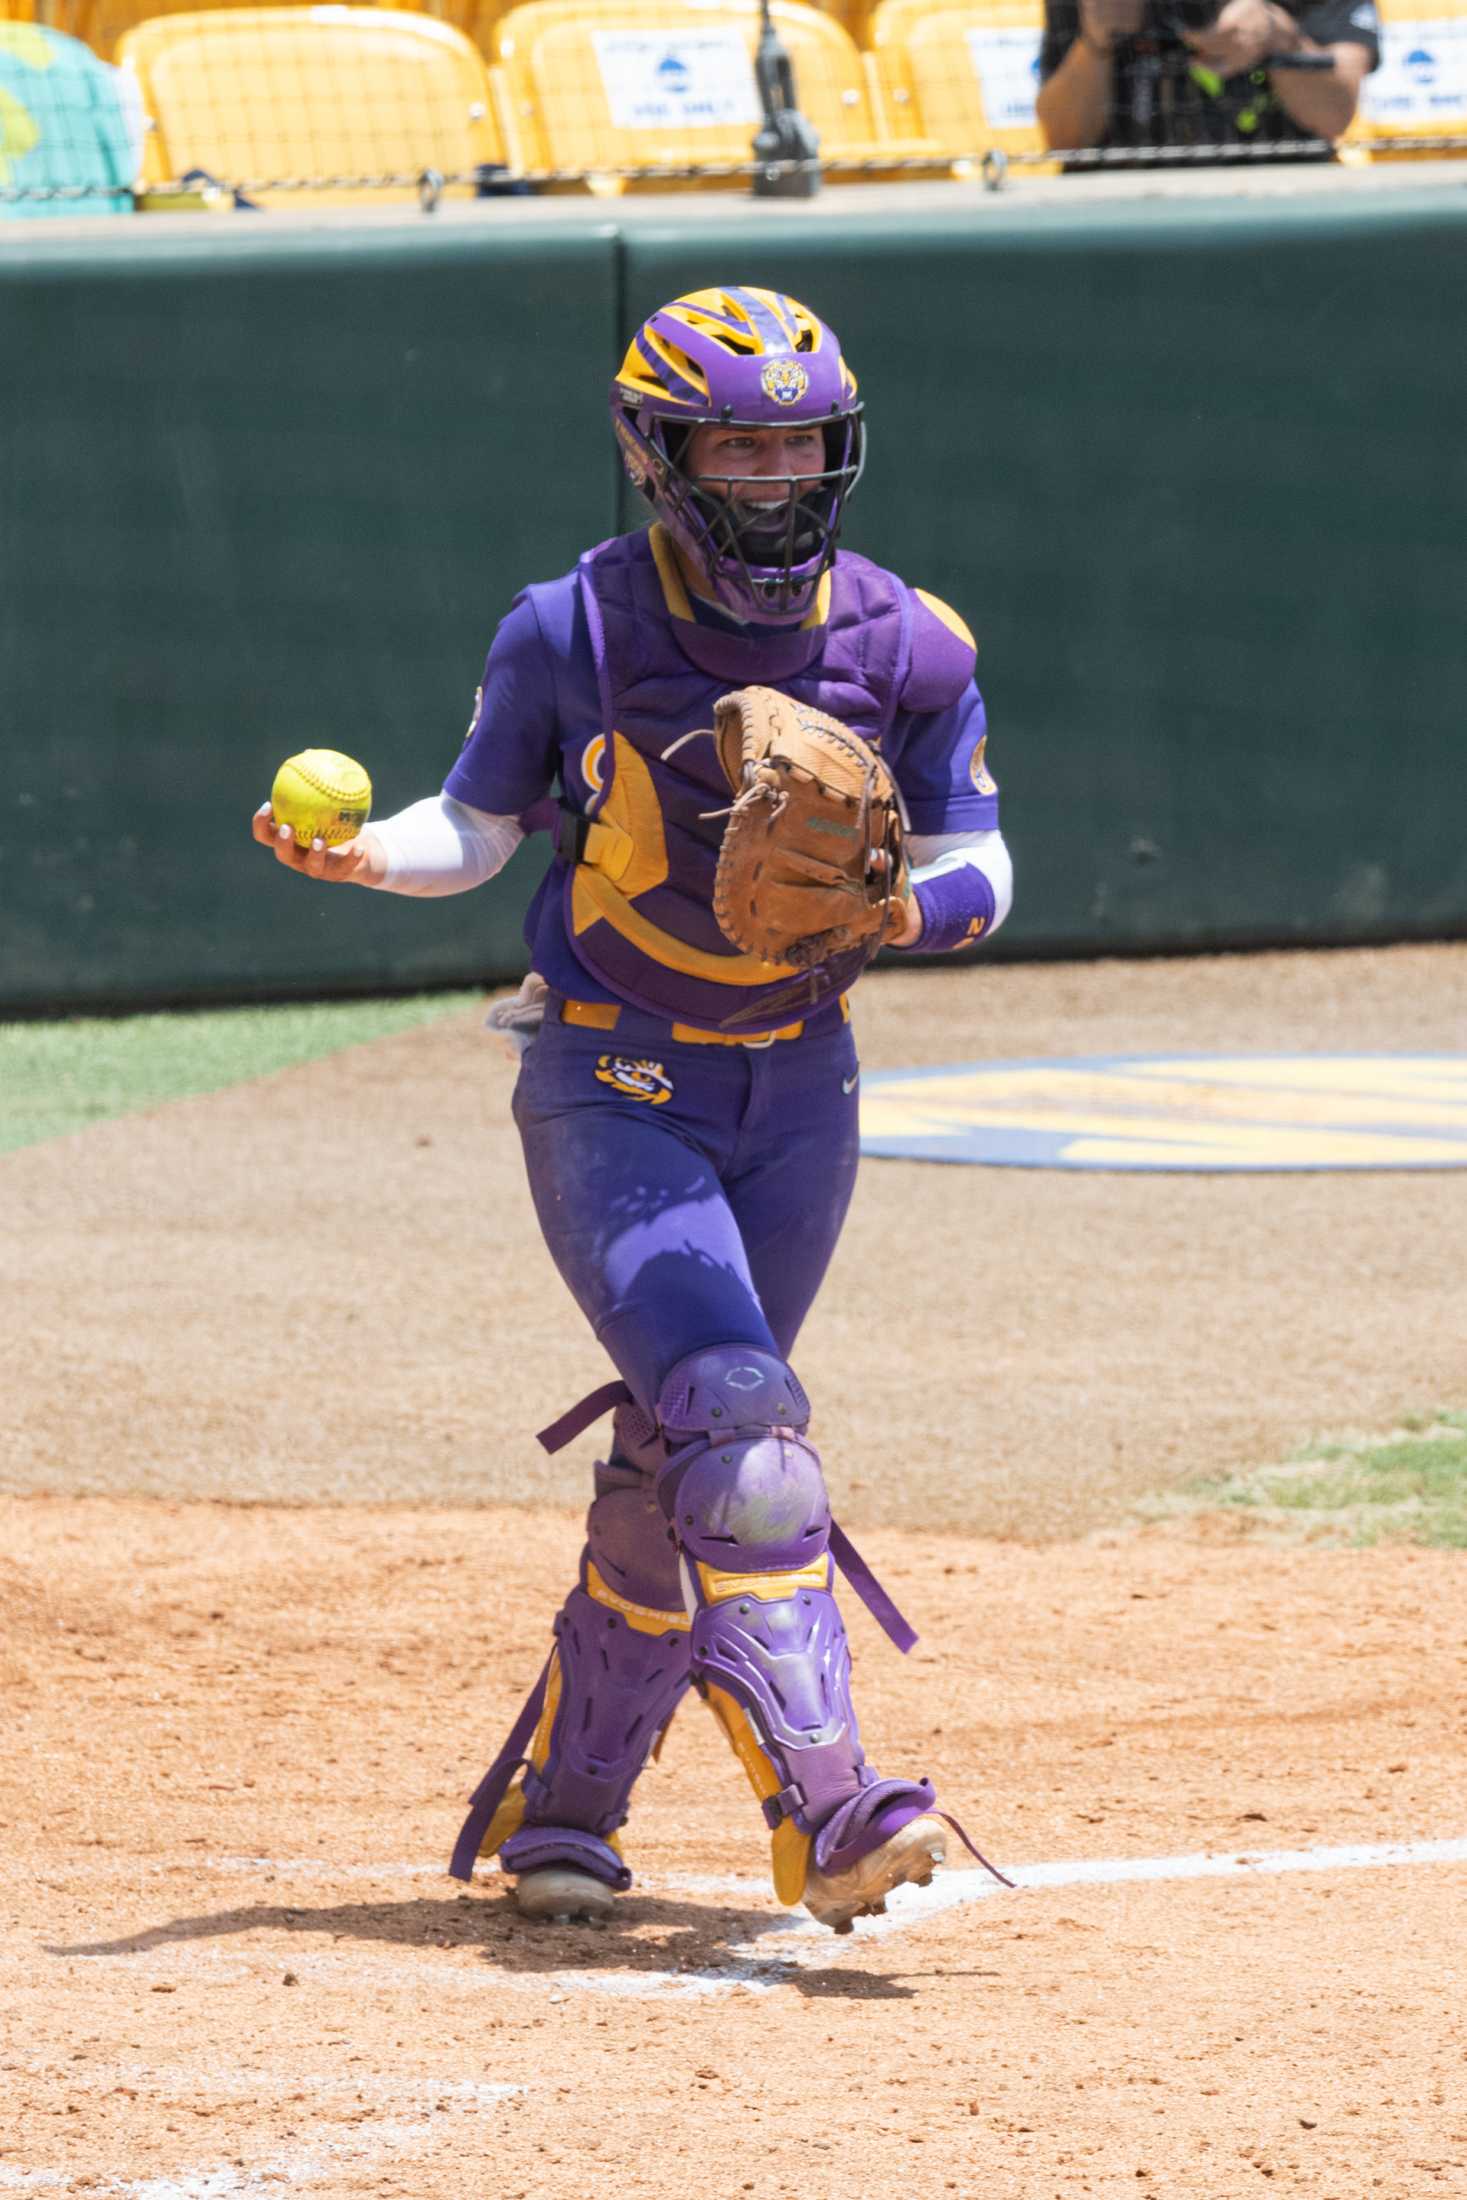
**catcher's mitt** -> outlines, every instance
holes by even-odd
[[[749,687],[724,696],[715,704],[715,738],[722,765],[736,799],[728,816],[715,879],[714,914],[727,939],[768,961],[809,969],[847,950],[864,946],[868,959],[900,924],[908,886],[899,798],[885,762],[865,740],[834,719],[766,687]]]

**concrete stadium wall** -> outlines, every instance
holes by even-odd
[[[717,279],[773,283],[803,294],[840,329],[872,412],[871,458],[848,539],[956,604],[975,627],[1021,901],[995,952],[1032,955],[1384,940],[1467,932],[1467,841],[1451,801],[1467,704],[1467,467],[1460,418],[1467,295],[1453,277],[1467,234],[1460,193],[1089,204],[902,218],[738,206],[690,225],[657,220],[297,232],[274,224],[12,248],[0,253],[0,644],[10,799],[0,808],[0,1012],[505,979],[523,967],[517,920],[545,844],[477,895],[435,904],[316,892],[262,864],[244,829],[281,756],[307,744],[346,748],[369,764],[383,812],[438,786],[458,746],[488,641],[518,584],[565,569],[583,544],[636,520],[610,454],[604,387],[631,324],[664,296]]]

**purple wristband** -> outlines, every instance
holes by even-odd
[[[923,918],[923,931],[907,952],[941,952],[972,944],[986,934],[996,909],[995,888],[984,873],[965,862],[916,885],[914,891]]]

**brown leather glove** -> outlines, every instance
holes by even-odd
[[[749,687],[722,697],[715,706],[715,741],[734,799],[722,842],[714,890],[714,914],[730,942],[773,963],[808,969],[861,945],[873,956],[885,938],[899,930],[909,886],[899,799],[888,768],[874,747],[840,723],[768,687]]]

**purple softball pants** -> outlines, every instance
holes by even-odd
[[[650,1412],[666,1372],[701,1346],[741,1342],[788,1356],[829,1264],[849,1204],[858,1161],[857,1057],[851,1027],[834,1011],[815,1020],[801,1036],[757,1048],[673,1041],[667,1023],[624,1009],[613,1032],[585,1029],[553,1020],[559,1005],[552,995],[551,1014],[525,1057],[513,1100],[537,1216],[555,1264],[637,1402]]]

